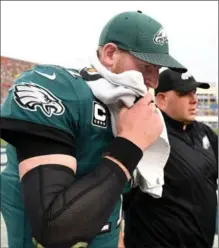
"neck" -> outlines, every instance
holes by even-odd
[[[188,122],[180,120],[178,120],[172,117],[163,111],[162,112],[165,119],[169,124],[175,128],[179,129],[177,130],[185,131],[189,131],[192,126],[192,122]]]

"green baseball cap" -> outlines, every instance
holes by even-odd
[[[121,49],[128,51],[133,55],[139,59],[155,65],[163,66],[182,73],[187,71],[187,69],[172,57],[169,53],[168,39],[164,29],[161,24],[152,18],[144,14],[140,11],[124,12],[119,14],[115,16],[106,24],[101,33],[99,40],[99,46],[103,46],[108,43],[114,43]]]

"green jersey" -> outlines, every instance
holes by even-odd
[[[89,173],[100,164],[101,156],[113,139],[113,135],[111,125],[109,112],[106,106],[95,98],[86,82],[76,70],[70,70],[56,66],[47,66],[39,65],[23,73],[9,90],[9,94],[2,107],[1,113],[3,118],[8,120],[13,119],[12,126],[8,129],[17,130],[19,125],[23,132],[54,139],[68,144],[73,137],[76,142],[76,149],[77,169],[75,177],[79,179],[84,175]],[[33,246],[29,223],[25,213],[19,179],[17,155],[15,149],[12,145],[8,145],[8,165],[1,175],[2,185],[2,211],[8,230],[9,247],[13,247],[32,248]],[[118,238],[120,229],[121,203],[121,199],[114,209],[108,221],[103,227],[99,234],[92,242],[88,248],[113,248],[118,247]],[[54,135],[51,137],[52,132],[48,132],[47,129],[60,130],[66,134],[65,138]],[[34,125],[39,125],[43,128],[35,130]],[[101,200],[96,204],[101,204]]]

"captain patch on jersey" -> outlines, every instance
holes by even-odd
[[[106,128],[107,126],[107,112],[105,108],[99,103],[95,101],[93,101],[93,109],[92,120],[92,124],[99,127]]]

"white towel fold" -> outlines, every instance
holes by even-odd
[[[141,73],[136,71],[127,71],[119,74],[115,74],[106,69],[100,62],[96,56],[92,59],[91,64],[103,78],[101,78],[95,81],[88,81],[87,83],[91,89],[95,97],[107,105],[111,114],[111,120],[113,132],[115,136],[117,135],[116,124],[117,116],[122,105],[123,104],[129,108],[133,105],[136,98],[142,97],[146,95],[147,89],[144,83],[143,77]],[[163,170],[169,156],[170,151],[170,147],[165,124],[163,117],[160,111],[157,109],[163,122],[163,129],[162,133],[156,142],[147,149],[143,154],[143,156],[138,165],[133,175],[134,177],[134,184],[139,186],[143,192],[146,192],[152,195],[153,197],[158,198],[162,196],[162,187],[164,184],[164,172]]]

